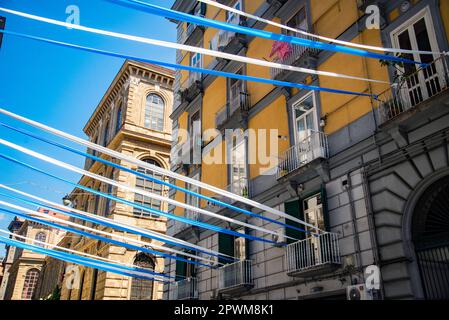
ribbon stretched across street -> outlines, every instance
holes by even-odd
[[[0,113],[22,122],[50,133],[84,146],[90,149],[130,163],[159,174],[197,186],[202,189],[210,191],[223,196],[246,204],[253,207],[301,224],[319,232],[325,233],[326,232],[317,227],[278,210],[244,197],[191,178],[162,168],[110,149],[80,138],[62,131],[13,113],[4,109],[0,108]],[[33,171],[37,169],[32,167]],[[43,174],[47,174],[46,172],[42,172]],[[143,210],[147,210],[144,206]],[[14,162],[18,163],[15,159]]]
[[[310,234],[310,232],[301,228],[289,225],[285,223],[256,214],[244,209],[239,208],[200,194],[187,189],[178,187],[175,185],[128,168],[101,158],[72,148],[39,136],[27,131],[17,128],[8,125],[0,122],[0,126],[4,127],[27,136],[68,151],[86,157],[117,169],[122,170],[143,178],[169,187],[178,190],[182,191],[190,195],[213,202],[220,205],[223,205],[231,209],[260,219],[305,233]],[[290,237],[281,235],[273,231],[253,225],[220,215],[213,213],[207,213],[207,215],[229,222],[256,230],[266,233],[293,240],[299,240]],[[187,209],[195,211],[202,214],[204,210],[199,210],[195,207],[186,207]],[[162,201],[166,201],[165,197]]]
[[[63,27],[82,31],[95,34],[103,35],[136,42],[159,46],[185,51],[202,54],[225,59],[251,64],[267,67],[281,69],[296,72],[347,79],[372,82],[377,83],[390,83],[384,81],[346,75],[332,72],[322,71],[286,65],[248,57],[226,53],[214,50],[180,44],[173,42],[164,41],[152,39],[114,32],[93,28],[82,26],[47,18],[21,12],[0,7],[0,11],[23,17],[29,19]]]
[[[104,0],[106,1],[118,4],[127,7],[143,11],[160,16],[199,25],[216,28],[232,32],[263,38],[270,40],[275,40],[316,49],[344,53],[346,54],[382,60],[386,60],[404,63],[427,65],[408,59],[371,52],[364,50],[346,47],[338,45],[325,43],[296,37],[279,34],[262,30],[250,28],[234,24],[214,20],[181,12],[136,0]]]
[[[323,36],[318,35],[299,29],[294,28],[266,19],[260,17],[228,6],[213,0],[196,0],[198,1],[227,11],[232,12],[245,17],[252,19],[289,31],[304,35],[305,36],[314,38],[345,46],[358,48],[362,49],[369,50],[384,52],[388,52],[400,54],[409,54],[442,55],[448,55],[448,52],[437,52],[429,51],[411,50],[396,48],[390,48],[384,47],[372,46],[340,40]]]

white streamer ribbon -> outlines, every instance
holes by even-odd
[[[79,174],[84,175],[112,186],[138,194],[153,199],[163,202],[166,202],[175,206],[179,207],[225,221],[273,235],[279,237],[283,237],[283,235],[273,231],[246,223],[196,207],[180,202],[170,198],[166,197],[140,189],[128,186],[96,174],[76,167],[61,161],[52,158],[36,152],[5,140],[0,139],[0,143],[11,148],[57,166]],[[287,237],[293,240],[298,240],[293,238]]]
[[[29,19],[47,23],[50,24],[83,31],[132,41],[159,46],[185,51],[202,54],[235,61],[267,67],[281,69],[295,72],[340,78],[378,83],[390,84],[389,82],[340,74],[332,72],[320,71],[304,68],[292,66],[246,57],[197,47],[170,42],[152,39],[114,32],[77,25],[26,13],[0,7],[0,11],[23,17]]]
[[[185,256],[188,256],[194,259],[202,260],[212,264],[217,262],[197,256],[191,255],[185,252],[178,251],[171,248],[164,247],[156,244],[145,242],[127,237],[118,235],[113,233],[107,232],[101,230],[88,227],[74,222],[68,221],[52,216],[36,211],[32,210],[19,206],[0,200],[0,204],[13,209],[18,210],[28,215],[35,216],[48,220],[62,224],[78,228],[92,233],[110,237],[121,241],[127,243],[133,244],[139,246],[143,248],[147,247],[156,248],[160,250],[174,253]]]
[[[280,28],[286,30],[325,41],[346,46],[375,51],[396,53],[409,54],[416,54],[439,55],[449,55],[448,52],[423,51],[415,50],[411,50],[395,48],[389,48],[373,46],[355,43],[350,42],[331,38],[310,33],[303,30],[294,28],[262,18],[252,14],[247,13],[243,11],[225,5],[213,0],[197,0],[197,1],[231,12],[238,14],[242,16]]]
[[[69,253],[76,255],[111,263],[121,266],[132,268],[142,268],[132,264],[128,264],[113,260],[99,256],[92,255],[87,253],[74,250],[67,248],[61,247],[57,245],[44,242],[34,239],[0,229],[0,233],[2,233],[11,236],[12,238],[16,238],[21,239],[33,244],[37,244],[53,249],[57,249],[57,251],[61,251]],[[161,277],[156,275],[150,275],[160,281],[167,281],[167,279]],[[131,272],[130,270],[126,272]],[[136,272],[140,273],[137,270]]]
[[[32,126],[79,144],[96,151],[130,163],[159,174],[197,186],[202,189],[208,190],[215,193],[240,202],[269,213],[282,217],[286,219],[303,225],[320,232],[325,233],[325,231],[313,225],[296,218],[281,211],[244,197],[216,187],[177,173],[156,166],[142,161],[132,157],[85,140],[59,130],[21,116],[0,108],[0,113]]]

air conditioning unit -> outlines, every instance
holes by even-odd
[[[347,300],[374,300],[374,295],[372,290],[368,290],[364,284],[359,284],[357,285],[348,286],[347,289]]]
[[[287,240],[285,236],[285,228],[281,228],[275,231],[278,235],[276,235],[272,234],[272,241],[276,242],[276,246],[285,246],[283,245],[287,244]]]

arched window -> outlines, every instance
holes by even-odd
[[[123,118],[123,102],[122,102],[117,110],[116,119],[115,134],[117,134],[120,130],[122,126]]]
[[[22,294],[22,299],[25,300],[31,300],[33,296],[39,277],[40,273],[38,269],[31,269],[27,271],[25,278]]]
[[[113,205],[114,201],[108,198],[104,201],[106,201],[105,210],[105,215],[107,216],[111,214],[111,209]],[[107,194],[109,195],[113,195],[115,194],[114,189],[114,187],[110,184],[108,184],[107,190]],[[109,179],[114,180],[115,180],[114,174],[115,170],[113,169],[111,172]]]
[[[44,242],[45,244],[46,240],[46,233],[44,232],[38,232],[35,237],[35,240],[37,241]],[[45,245],[37,242],[33,244],[40,247],[45,247]]]
[[[106,146],[109,144],[109,121],[108,119],[105,125],[103,139],[103,146],[107,147]]]
[[[145,115],[145,119],[144,126],[150,129],[159,131],[163,131],[164,127],[164,122],[165,104],[162,98],[155,94],[151,94],[147,96],[146,102]]]
[[[161,195],[163,190],[163,186],[162,185],[151,180],[145,179],[141,177],[137,176],[136,179],[136,187],[143,190],[156,194]],[[157,210],[161,210],[161,201],[140,195],[141,194],[135,194],[135,202],[141,205],[152,208]],[[139,167],[137,171],[144,174],[159,180],[163,180],[163,176],[159,174],[153,172],[144,168]],[[147,211],[136,208],[134,208],[134,215],[140,217],[144,216],[157,218],[160,217],[156,214],[153,214]],[[141,161],[160,167],[161,167],[159,163],[151,159],[145,159]]]
[[[153,281],[141,279],[133,278],[131,282],[131,293],[130,300],[153,300]],[[143,253],[138,253],[134,261],[134,265],[137,267],[146,269],[151,270],[155,270],[155,263],[153,259],[148,255]]]

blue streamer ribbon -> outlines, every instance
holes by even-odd
[[[68,216],[76,218],[90,222],[96,224],[102,225],[123,231],[141,235],[145,237],[152,238],[153,236],[146,233],[124,227],[118,224],[109,223],[109,222],[94,218],[89,217],[69,211],[61,210],[58,208],[48,205],[39,203],[39,202],[12,195],[0,193],[0,195],[11,199],[16,200],[32,205],[45,208],[51,211],[58,212]],[[229,259],[225,257],[220,256],[220,260],[221,259],[229,261],[234,261],[233,259]],[[161,238],[155,237],[154,236],[155,240],[163,241],[165,240]],[[194,264],[196,264],[190,260],[185,261],[190,261]],[[152,244],[147,244],[150,246]]]
[[[277,244],[277,242],[233,231],[213,225],[190,219],[183,217],[170,214],[166,212],[145,206],[107,194],[92,189],[51,174],[35,167],[30,165],[8,156],[0,154],[0,158],[2,158],[48,176],[66,183],[83,190],[103,197],[115,201],[155,214],[161,216],[188,224],[218,232],[227,234],[236,237],[240,237],[252,240],[264,242],[272,244]]]
[[[8,34],[8,35],[25,38],[38,41],[60,46],[108,56],[133,60],[182,70],[198,73],[208,74],[214,76],[225,77],[233,79],[269,84],[277,86],[282,86],[301,89],[302,90],[318,91],[339,94],[362,96],[370,97],[377,100],[378,96],[373,94],[361,93],[351,91],[327,88],[323,87],[288,82],[237,74],[220,71],[200,68],[165,62],[151,59],[141,58],[125,54],[118,53],[72,44],[24,34],[6,30],[0,30],[0,33]]]
[[[137,251],[149,253],[154,255],[177,260],[185,262],[190,264],[194,264],[211,268],[217,268],[210,265],[195,261],[193,261],[180,257],[167,254],[147,248],[141,247],[115,240],[83,231],[79,230],[52,222],[41,219],[22,213],[5,209],[0,207],[0,212],[13,216],[18,216],[23,218],[29,220],[63,230],[73,233],[92,238],[101,241],[109,243]],[[1,196],[7,196],[1,193],[0,193]]]
[[[289,36],[242,26],[214,20],[180,12],[170,9],[135,0],[105,0],[125,7],[143,11],[152,14],[180,21],[188,22],[193,24],[216,28],[237,33],[273,40],[280,41],[321,50],[337,52],[370,58],[406,63],[423,65],[423,63],[399,57],[376,53],[365,50],[357,49],[334,44],[329,44],[317,41]],[[423,67],[427,67],[426,63]]]
[[[257,218],[288,228],[308,234],[315,235],[315,233],[306,230],[302,228],[293,226],[274,219],[268,218],[263,216],[227,203],[189,190],[150,176],[114,163],[110,161],[89,154],[72,148],[68,146],[64,145],[36,135],[26,130],[16,128],[0,122],[0,125],[6,128],[51,145],[55,146],[59,148],[91,159],[117,169],[122,170],[140,177],[177,190],[197,197],[244,214]]]
[[[12,246],[20,248],[52,257],[56,259],[92,268],[126,276],[136,278],[155,281],[164,283],[169,284],[171,282],[135,274],[119,270],[126,270],[149,273],[149,274],[153,273],[146,270],[136,269],[110,263],[100,261],[93,259],[88,258],[65,253],[40,247],[23,242],[1,236],[0,237],[0,242],[10,246]],[[162,276],[167,277],[166,275],[160,274]]]

